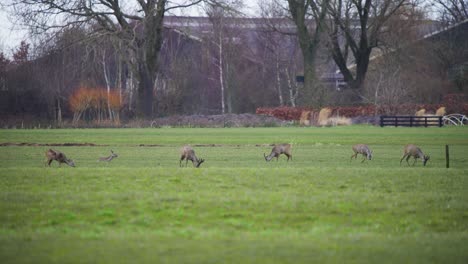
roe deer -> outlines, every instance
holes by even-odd
[[[414,157],[414,161],[412,165],[414,166],[418,158],[421,158],[423,161],[423,166],[425,166],[430,157],[426,155],[422,152],[420,148],[413,144],[409,144],[404,147],[404,154],[400,161],[400,165],[401,167],[401,163],[405,157],[408,164],[409,166],[409,162],[408,161],[410,157]]]
[[[186,162],[186,167],[189,160],[192,161],[194,167],[200,167],[200,165],[206,160],[202,159],[198,159],[196,156],[194,151],[190,146],[186,145],[187,146],[183,146],[180,151],[181,152],[180,163],[180,168],[182,165],[181,163],[185,158]]]
[[[47,164],[50,168],[51,161],[55,160],[58,162],[60,167],[62,163],[66,163],[68,165],[72,167],[75,167],[73,160],[67,158],[62,152],[56,150],[48,149],[45,154],[47,158]]]
[[[107,157],[100,157],[98,160],[98,161],[109,162],[113,159],[118,157],[119,156],[112,151],[114,150],[111,150],[111,155]]]
[[[361,163],[365,161],[367,158],[367,160],[371,160],[372,158],[372,152],[367,145],[363,144],[357,144],[353,146],[352,149],[354,152],[354,153],[351,157],[351,161],[353,158],[353,156],[356,160],[358,154],[362,154],[364,158],[361,162]]]
[[[266,161],[269,161],[276,156],[277,162],[280,155],[283,154],[287,156],[287,162],[291,158],[292,161],[291,147],[292,148],[290,144],[284,143],[286,144],[279,144],[274,146],[270,154],[267,157],[264,152],[264,157]]]

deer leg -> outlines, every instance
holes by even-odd
[[[290,156],[289,154],[286,154],[287,158],[287,162],[289,162]]]
[[[351,156],[350,162],[351,160],[352,162],[353,157],[357,158],[355,157],[357,157],[357,153],[356,153],[352,155]]]
[[[183,158],[181,158],[179,162],[179,167],[182,167],[181,161],[182,163]]]
[[[186,166],[184,167],[187,167],[188,161],[188,159],[186,159]]]
[[[412,166],[414,166],[417,160],[417,158],[414,158],[414,162],[413,162]]]
[[[404,154],[400,161],[400,167],[402,162],[406,156],[406,154]]]
[[[48,159],[47,163],[50,168],[50,165],[52,161],[52,159]]]
[[[360,162],[362,163],[366,160],[366,156],[364,154],[363,156],[363,160]]]
[[[406,159],[406,161],[409,167],[410,163],[409,165],[409,160],[411,156],[409,154]]]

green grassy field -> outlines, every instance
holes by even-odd
[[[144,129],[0,130],[0,143],[37,143],[37,146],[0,146],[0,263],[307,263],[381,263],[468,263],[468,129],[451,127],[441,128],[386,128],[363,126],[330,128],[262,128],[186,129],[178,128]],[[419,161],[414,167],[399,164],[403,146],[408,143],[418,144],[431,158],[425,168]],[[186,143],[193,145],[198,155],[206,160],[200,169],[179,167],[179,148]],[[293,142],[293,161],[287,162],[283,155],[279,161],[265,162],[263,155],[271,150],[271,143]],[[59,149],[75,160],[76,168],[54,164],[44,168],[44,152],[49,148]],[[374,151],[374,160],[362,163],[361,159],[350,161],[351,145],[366,142]],[[111,148],[120,156],[110,163],[97,163],[97,157],[108,155]],[[93,143],[99,146],[43,146],[63,143]],[[445,144],[450,146],[450,169],[445,168]]]

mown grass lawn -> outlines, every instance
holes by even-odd
[[[101,146],[52,147],[63,151],[78,164],[76,168],[52,166],[44,167],[44,152],[49,146],[14,146],[0,147],[0,262],[5,263],[176,263],[309,263],[313,262],[390,263],[467,263],[468,257],[468,134],[467,128],[387,128],[355,126],[351,127],[324,128],[154,129],[0,130],[0,143],[93,143]],[[403,146],[408,143],[418,144],[432,157],[425,168],[418,162],[414,168],[399,163]],[[198,155],[206,159],[201,169],[179,168],[179,147],[186,143],[193,144]],[[271,150],[270,143],[293,142],[293,161],[287,163],[284,157],[266,164],[262,156]],[[350,161],[351,144],[366,143],[374,150],[374,159],[368,162]],[[111,148],[120,156],[110,163],[97,163],[97,158],[108,154]],[[451,169],[445,169],[445,143],[451,147]]]

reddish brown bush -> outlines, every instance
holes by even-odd
[[[277,107],[275,108],[257,108],[256,110],[256,114],[260,114],[265,115],[272,116],[282,120],[300,120],[301,115],[303,111],[310,111],[313,109],[301,107]]]
[[[468,115],[468,104],[464,104],[460,103],[458,107],[459,111],[455,112],[448,103],[443,104],[408,104],[397,106],[381,106],[378,108],[373,105],[352,106],[326,107],[332,110],[331,116],[338,116],[350,118],[366,116],[385,115],[414,115],[417,110],[425,109],[427,114],[434,114],[440,106],[445,106],[453,111],[446,111],[448,113],[459,113]],[[299,121],[303,111],[311,111],[311,116],[316,116],[321,109],[314,109],[302,107],[277,107],[275,108],[257,108],[256,113],[257,114],[272,116],[284,120],[294,120]]]
[[[70,96],[69,101],[70,109],[74,112],[73,123],[75,123],[82,118],[84,113],[88,113],[88,116],[101,122],[103,120],[108,116],[110,120],[114,119],[117,121],[119,120],[118,113],[121,108],[121,103],[120,96],[117,91],[110,90],[109,95],[105,89],[96,88],[80,87]]]

